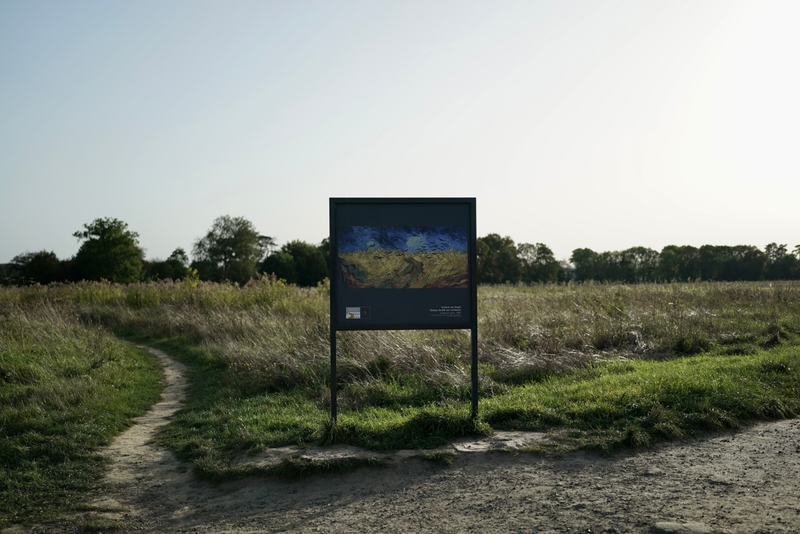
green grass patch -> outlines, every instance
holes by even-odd
[[[55,520],[66,513],[82,509],[93,491],[99,487],[106,465],[97,450],[130,424],[130,419],[145,412],[159,397],[163,372],[156,358],[144,351],[124,343],[99,329],[79,324],[74,318],[49,305],[20,306],[0,304],[0,468],[0,528],[12,524]]]
[[[421,407],[411,406],[392,409],[375,407],[358,411],[346,411],[339,414],[334,438],[328,441],[346,443],[377,451],[389,451],[403,449],[422,449],[439,447],[458,437],[491,435],[492,429],[482,421],[472,421],[469,404],[452,402]]]
[[[269,392],[265,387],[256,388],[248,381],[238,382],[238,371],[232,369],[221,360],[215,347],[194,345],[183,339],[157,339],[139,336],[135,339],[161,349],[187,365],[190,384],[188,399],[184,407],[177,412],[173,422],[162,429],[156,437],[157,442],[175,451],[182,460],[193,462],[201,474],[227,469],[230,458],[243,453],[249,453],[285,445],[315,443],[320,439],[324,425],[330,416],[319,401],[322,393],[317,390],[296,388],[286,391]]]
[[[168,351],[189,366],[189,377],[192,383],[189,401],[176,415],[175,419],[158,434],[157,441],[175,451],[182,460],[193,462],[197,475],[211,480],[241,476],[231,465],[231,460],[240,455],[287,445],[346,443],[377,451],[388,451],[411,448],[431,448],[443,445],[456,437],[491,434],[491,430],[486,424],[470,419],[469,405],[455,400],[424,405],[400,392],[392,407],[377,406],[341,410],[336,427],[330,425],[329,391],[325,389],[299,388],[276,392],[254,390],[250,385],[236,388],[236,373],[221,364],[214,348],[176,348],[171,342],[150,339],[153,345]]]
[[[747,420],[792,417],[800,413],[800,348],[795,341],[777,348],[757,350],[754,354],[730,356],[719,352],[661,361],[602,362],[515,386],[507,386],[505,392],[480,399],[480,421],[471,420],[468,404],[454,394],[452,399],[421,405],[400,395],[392,405],[366,406],[341,411],[337,426],[331,426],[323,393],[317,390],[297,388],[286,392],[253,394],[249,389],[239,390],[219,385],[230,383],[223,366],[203,366],[202,377],[196,377],[194,399],[162,433],[159,440],[193,463],[198,474],[207,479],[238,476],[229,463],[235,456],[290,444],[318,444],[345,443],[377,451],[438,448],[459,437],[489,435],[496,429],[552,432],[558,444],[546,444],[540,452],[561,452],[582,448],[610,452],[623,447],[644,447],[659,441],[684,438],[708,430],[735,428]]]
[[[621,363],[601,363],[541,382],[511,389],[507,394],[481,400],[480,409],[484,419],[495,429],[558,431],[561,439],[575,447],[612,451],[624,446],[638,447],[665,440],[683,438],[704,431],[737,427],[746,420],[794,417],[800,413],[800,344],[796,343],[775,349],[763,349],[751,355],[706,354],[667,361],[636,361]]]

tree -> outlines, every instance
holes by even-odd
[[[74,260],[73,268],[78,279],[95,280],[105,279],[117,283],[129,283],[137,281],[141,278],[144,253],[138,244],[138,233],[127,230],[128,224],[114,218],[99,218],[90,223],[84,225],[84,230],[75,232],[74,236],[83,242]]]
[[[704,245],[699,248],[699,261],[700,277],[702,280],[709,281],[721,280],[725,262],[729,254],[727,250],[729,247],[722,246]]]
[[[272,254],[277,245],[277,244],[274,238],[267,236],[259,236],[259,242],[264,248],[266,255]]]
[[[657,279],[664,282],[672,282],[680,279],[680,247],[673,245],[668,245],[663,248],[659,254],[658,260]]]
[[[687,281],[694,280],[698,280],[701,278],[700,257],[700,251],[698,248],[688,245],[679,247],[678,254],[680,259],[679,264],[679,276],[678,280],[683,280]]]
[[[793,272],[796,268],[797,260],[792,254],[788,253],[786,244],[779,245],[775,243],[771,243],[765,246],[765,253],[768,259],[767,272],[767,278],[774,280],[787,280],[793,278]]]
[[[280,251],[269,254],[260,267],[260,271],[267,274],[272,274],[289,284],[296,284],[298,279],[294,259],[290,254]]]
[[[518,256],[520,261],[523,274],[522,279],[527,282],[558,282],[561,277],[562,266],[555,258],[551,249],[544,244],[540,243],[533,244],[523,243],[517,246]]]
[[[259,235],[252,222],[240,217],[231,217],[226,215],[218,218],[213,222],[212,227],[204,237],[196,241],[193,250],[193,255],[197,264],[204,266],[203,270],[199,269],[201,276],[212,267],[220,279],[243,283],[256,275],[256,266],[270,247],[274,245],[274,241],[271,237]]]
[[[317,247],[320,252],[324,258],[329,272],[330,272],[330,242],[328,236],[322,240],[322,241],[318,247]]]
[[[683,246],[669,245],[664,247],[658,256],[658,266],[656,270],[656,279],[663,282],[688,281],[699,279],[701,275],[699,250],[691,246]]]
[[[150,262],[144,261],[145,278],[149,280],[179,280],[184,278],[188,272],[189,260],[184,249],[179,247],[164,261],[157,260]]]
[[[10,286],[18,284],[18,279],[16,273],[9,270],[9,265],[0,265],[0,285],[5,286]]]
[[[19,274],[21,282],[26,284],[31,283],[47,284],[52,282],[63,281],[66,279],[62,269],[62,265],[54,252],[49,252],[43,250],[35,253],[26,252],[15,257],[11,262],[13,270]]]
[[[574,265],[575,271],[574,270],[576,281],[582,281],[595,280],[597,275],[597,264],[599,260],[599,254],[588,248],[574,249],[570,258],[570,262]]]
[[[497,234],[490,234],[482,238],[477,239],[478,282],[494,284],[520,281],[521,267],[514,241],[509,237],[502,237]]]
[[[217,282],[222,280],[221,275],[222,277],[221,269],[213,262],[206,260],[196,260],[191,262],[190,267],[192,270],[196,271],[200,280]]]
[[[171,254],[166,261],[171,261],[184,267],[184,268],[188,267],[189,263],[189,259],[187,254],[182,247],[177,247]]]
[[[316,246],[297,240],[285,244],[281,247],[280,251],[269,255],[263,262],[260,270],[265,273],[272,274],[288,283],[296,284],[302,286],[313,286],[328,277],[329,272],[327,259],[323,252],[328,243],[324,240],[322,245]]]
[[[765,253],[754,246],[748,245],[740,245],[735,247],[737,267],[735,274],[729,279],[736,280],[763,280],[768,263],[768,259]]]
[[[767,255],[755,247],[748,245],[726,246],[717,246],[705,245],[699,248],[699,259],[700,275],[703,280],[716,281],[726,281],[759,280],[763,279],[769,261]]]
[[[303,286],[314,286],[319,282],[328,277],[329,272],[326,259],[319,247],[301,241],[295,240],[286,244],[281,247],[282,252],[288,253],[293,257],[297,274],[297,284]]]
[[[623,281],[633,283],[651,282],[655,281],[658,267],[658,261],[659,255],[655,250],[644,247],[633,247],[626,250],[621,253],[625,267]]]
[[[794,258],[791,260],[792,264],[790,271],[790,279],[800,279],[800,245],[796,245],[791,255]]]

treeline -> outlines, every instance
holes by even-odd
[[[763,251],[751,245],[725,246],[704,245],[700,247],[671,245],[663,248],[660,252],[646,247],[635,247],[622,251],[596,252],[588,248],[575,249],[567,262],[558,262],[548,247],[542,243],[514,245],[512,238],[491,234],[478,240],[478,283],[527,283],[584,281],[635,283],[686,281],[744,281],[800,279],[800,244],[790,252],[785,244],[770,243]]]
[[[285,244],[278,249],[273,238],[259,234],[252,222],[240,217],[222,216],[215,220],[208,232],[194,243],[191,262],[184,248],[176,248],[166,260],[146,260],[144,250],[139,244],[139,234],[129,230],[127,223],[114,218],[95,219],[73,234],[81,244],[77,253],[69,259],[59,259],[53,251],[26,252],[18,255],[8,264],[0,266],[0,283],[7,285],[43,284],[87,280],[106,280],[117,283],[131,283],[140,281],[177,280],[192,277],[209,281],[227,281],[243,284],[260,274],[273,274],[291,284],[312,286],[328,277],[329,246],[327,238],[318,246],[295,240]]]
[[[191,262],[184,248],[176,248],[167,259],[146,260],[136,232],[130,231],[127,224],[114,218],[95,219],[73,234],[81,244],[77,253],[69,259],[60,259],[52,252],[45,251],[20,253],[8,264],[0,266],[0,283],[7,285],[41,284],[86,280],[106,280],[118,283],[160,280],[177,280],[191,277],[211,281],[227,281],[243,284],[260,274],[274,275],[290,284],[313,286],[328,277],[330,246],[327,238],[317,245],[295,240],[277,248],[273,238],[258,233],[253,223],[241,217],[222,216],[216,219],[207,233],[194,243]],[[682,281],[743,281],[800,279],[800,244],[790,252],[785,245],[771,243],[762,251],[753,246],[666,246],[660,252],[644,247],[635,247],[623,251],[599,252],[586,248],[575,249],[568,261],[558,261],[549,247],[542,243],[518,245],[509,237],[490,234],[477,240],[477,278],[479,283],[559,283],[588,281],[634,283]]]

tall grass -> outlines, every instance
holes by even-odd
[[[129,424],[130,417],[141,414],[158,398],[162,373],[159,364],[145,352],[123,343],[103,330],[84,326],[67,310],[47,302],[23,303],[6,300],[0,303],[0,528],[11,523],[51,519],[64,513],[79,510],[84,506],[87,493],[97,489],[103,475],[105,463],[96,450]]]
[[[775,345],[800,329],[800,282],[770,283],[701,283],[697,284],[488,286],[479,287],[479,345],[483,388],[488,392],[597,360],[660,359],[718,350],[733,354],[751,353],[759,347]],[[0,299],[22,302],[48,302],[69,305],[85,322],[102,324],[123,335],[154,338],[182,338],[212,351],[238,383],[272,391],[315,385],[327,387],[329,357],[328,286],[299,288],[265,277],[243,286],[192,281],[123,285],[92,283],[11,288],[0,294]],[[366,331],[339,333],[340,377],[343,383],[342,402],[357,406],[385,393],[387,380],[412,375],[429,387],[460,390],[469,385],[469,333],[462,331]]]
[[[537,402],[526,391],[559,381],[569,381],[587,370],[639,361],[643,370],[663,364],[664,372],[679,374],[686,370],[669,362],[692,357],[709,365],[718,357],[734,366],[724,372],[736,374],[749,360],[769,359],[765,352],[790,347],[781,364],[792,370],[784,376],[790,382],[796,378],[796,344],[800,330],[800,282],[698,284],[487,286],[478,288],[481,409],[485,421],[471,422],[469,415],[470,333],[463,331],[360,331],[338,333],[339,424],[335,429],[326,424],[329,405],[329,285],[301,289],[264,276],[243,286],[187,281],[127,285],[92,283],[0,290],[0,303],[50,303],[79,317],[82,323],[107,328],[120,336],[144,340],[162,347],[190,363],[194,390],[187,409],[161,436],[162,441],[193,462],[200,473],[215,477],[234,454],[292,443],[343,441],[376,449],[436,446],[455,436],[491,432],[488,422],[495,427],[551,429],[563,426],[586,433],[589,427],[599,429],[596,444],[636,444],[659,438],[657,427],[635,419],[640,413],[619,411],[620,398],[597,420],[584,415],[565,415],[570,405],[552,404],[543,414],[559,412],[560,416],[532,416]],[[775,412],[747,408],[734,412],[716,405],[733,420],[796,412],[792,403]],[[758,402],[781,402],[790,385],[783,385]],[[619,438],[622,421],[634,436],[640,428],[649,438]],[[585,378],[588,390],[598,385],[599,375]],[[658,402],[675,404],[678,396],[667,396]],[[574,400],[589,407],[591,395]],[[703,425],[681,427],[684,434]],[[612,388],[619,392],[628,386],[621,382]]]

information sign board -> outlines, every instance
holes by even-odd
[[[475,319],[475,259],[476,255],[475,198],[425,198],[407,199],[385,198],[331,198],[330,205],[331,288],[332,293],[331,320],[337,330],[388,329],[471,328]]]
[[[471,376],[472,382],[472,415],[477,418],[478,404],[476,202],[476,198],[330,198],[330,272],[331,294],[330,310],[331,344],[331,417],[335,425],[337,414],[336,336],[337,330],[450,329],[470,329],[472,354]]]

